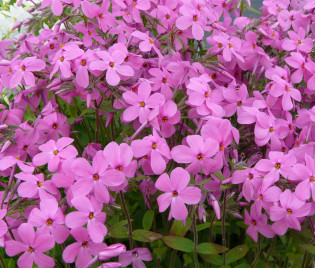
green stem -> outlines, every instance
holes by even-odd
[[[170,264],[170,268],[174,268],[175,260],[177,252],[178,251],[174,249],[172,254]]]
[[[226,211],[227,195],[227,193],[225,189],[224,192],[224,198],[223,202],[222,217],[222,244],[225,248],[226,246],[226,234],[225,225]],[[223,265],[227,264],[226,263],[226,254],[224,251],[223,256]]]
[[[2,257],[0,253],[0,261],[3,268],[6,268],[6,266]]]
[[[100,118],[99,117],[99,111],[96,101],[94,101],[94,104],[96,108],[96,119],[95,134],[95,143],[98,143],[99,131]]]
[[[121,191],[120,190],[120,195],[122,203],[123,208],[128,224],[128,233],[129,239],[130,249],[133,249],[133,245],[132,232],[132,228],[131,221],[127,208],[125,201],[123,192]]]
[[[252,263],[251,266],[251,268],[254,268],[256,265],[260,257],[261,249],[261,236],[262,235],[258,234],[257,248],[257,252],[255,258]]]
[[[198,268],[199,268],[198,253],[197,251],[198,247],[198,235],[196,225],[196,213],[195,208],[196,208],[194,205],[193,212],[193,226],[194,242],[194,255],[195,267]]]
[[[268,260],[272,252],[276,242],[276,235],[272,240],[270,247],[266,256],[265,261],[268,262]]]

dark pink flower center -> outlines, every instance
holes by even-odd
[[[202,160],[204,157],[201,153],[197,155],[197,159],[200,160]]]
[[[135,250],[133,253],[133,257],[136,258],[138,257],[138,254]]]
[[[82,247],[87,248],[88,248],[88,241],[84,241],[82,244]]]
[[[274,132],[274,128],[272,127],[270,127],[269,130],[269,132]]]
[[[287,214],[292,214],[292,210],[291,209],[287,209]]]
[[[48,219],[46,222],[47,225],[50,226],[51,226],[53,222],[52,219]]]
[[[250,223],[254,226],[258,225],[256,224],[258,223],[254,220]]]
[[[249,173],[251,174],[248,174],[248,177],[250,180],[253,179],[254,175],[253,177],[253,174]]]
[[[237,106],[242,106],[242,101],[238,101],[237,104]]]
[[[109,65],[112,69],[115,65],[115,63],[114,62],[110,62]]]
[[[193,21],[197,21],[198,20],[198,16],[196,15],[193,16]]]
[[[155,143],[152,144],[152,149],[156,149],[157,148],[157,144]]]
[[[116,167],[116,171],[117,170],[121,172],[123,168],[121,167],[123,166],[120,166]]]
[[[164,84],[167,83],[168,79],[167,81],[167,78],[163,78],[162,81]]]
[[[95,218],[95,217],[93,212],[89,213],[89,218],[90,220],[94,218]]]
[[[177,191],[173,191],[172,193],[172,197],[177,197],[178,196],[178,192]]]
[[[275,165],[276,170],[277,169],[280,169],[281,168],[281,164],[277,162]]]
[[[38,181],[37,184],[38,187],[42,187],[43,185],[44,184],[40,181]]]
[[[30,246],[27,250],[27,252],[33,253],[34,251],[35,250],[31,247]]]
[[[58,129],[58,124],[54,123],[53,126],[54,129]]]
[[[315,177],[313,176],[311,176],[309,180],[311,183],[315,182]]]
[[[140,107],[145,107],[145,102],[143,101],[140,102]]]
[[[86,60],[82,60],[81,63],[82,66],[86,66]]]
[[[55,155],[59,154],[58,153],[58,150],[54,150],[53,153]]]
[[[26,67],[23,65],[21,68],[22,71],[25,71]]]
[[[163,118],[162,116],[162,120],[163,122],[167,122],[168,121],[168,117],[167,116],[164,116]]]
[[[99,180],[99,175],[98,174],[94,174],[93,176],[93,180],[95,180],[95,181]]]

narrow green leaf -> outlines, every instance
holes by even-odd
[[[200,231],[206,229],[210,227],[210,223],[209,222],[205,222],[207,223],[204,223],[197,225],[197,231]]]
[[[212,264],[218,265],[222,266],[223,261],[223,257],[220,255],[207,255],[201,254],[201,257],[208,262]]]
[[[254,8],[247,5],[246,4],[245,8],[255,13],[260,15],[261,17],[262,13],[261,12],[255,9]]]
[[[216,254],[226,252],[228,249],[225,247],[224,246],[212,243],[202,243],[200,244],[199,244],[197,249],[198,253],[203,254]]]
[[[222,181],[226,180],[226,178],[219,172],[214,172],[214,175],[219,179]]]
[[[132,235],[133,239],[138,241],[145,242],[151,242],[155,240],[160,239],[164,236],[161,234],[145,230],[137,229],[139,230],[134,230]]]
[[[143,228],[146,230],[150,230],[151,227],[153,222],[154,216],[154,211],[152,210],[148,210],[144,215],[142,222]]]
[[[110,226],[112,227],[108,227],[108,235],[114,238],[128,238],[128,233],[126,228],[124,227],[114,226]]]
[[[229,188],[234,185],[232,184],[221,184],[220,186],[220,190],[224,190]]]
[[[243,244],[235,247],[229,251],[227,252],[226,257],[226,264],[228,264],[236,261],[243,258],[247,253],[249,249],[247,245],[245,244]]]
[[[203,185],[209,181],[211,180],[211,178],[207,178],[209,179],[206,179],[198,183],[198,185]]]
[[[166,236],[162,239],[165,244],[171,248],[181,251],[188,252],[193,252],[194,250],[194,245],[193,241],[187,238],[176,236]]]

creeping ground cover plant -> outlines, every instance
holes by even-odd
[[[27,17],[13,20],[9,33],[0,37],[0,261],[4,268],[97,267],[107,268],[122,267],[195,267],[199,268],[222,267],[252,268],[257,267],[314,267],[315,258],[315,46],[315,0],[264,0],[261,10],[253,9],[250,0],[51,0],[36,1],[18,0],[15,9],[28,7]],[[9,4],[0,0],[1,16],[9,17]],[[256,18],[247,17],[248,12],[256,13]]]

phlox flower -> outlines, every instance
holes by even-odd
[[[76,196],[71,201],[72,205],[79,211],[70,212],[66,217],[65,221],[67,226],[71,228],[81,227],[87,223],[87,229],[90,237],[93,242],[98,243],[103,242],[104,238],[107,233],[107,229],[105,226],[106,213],[102,212],[103,204],[99,202],[92,196],[90,201],[86,196]]]
[[[300,221],[302,217],[308,216],[311,208],[311,203],[305,203],[305,201],[302,201],[293,193],[287,188],[280,196],[280,206],[274,206],[270,208],[270,219],[275,222],[272,227],[276,234],[280,235],[284,235],[288,228],[291,228],[299,231],[301,230]]]
[[[139,86],[137,92],[129,91],[123,93],[123,98],[130,106],[123,112],[122,117],[125,121],[130,122],[134,121],[138,116],[140,123],[144,123],[148,119],[149,115],[152,110],[160,105],[163,105],[165,101],[165,97],[159,93],[155,93],[151,95],[151,85],[147,82],[142,82]]]
[[[30,214],[28,219],[28,223],[35,227],[39,227],[37,228],[44,233],[52,234],[55,241],[60,244],[64,242],[68,238],[69,234],[69,229],[64,225],[65,221],[65,218],[61,210],[58,206],[56,199],[52,198],[45,198],[40,200],[40,209],[36,208],[33,208]]]
[[[149,155],[151,162],[150,162],[152,170],[155,174],[161,174],[165,169],[167,163],[171,157],[170,150],[165,139],[159,136],[155,129],[153,129],[153,135],[149,135],[141,140],[135,140],[130,144],[134,152],[134,156],[138,158]]]
[[[63,160],[75,158],[78,153],[75,147],[71,145],[69,145],[73,142],[73,138],[64,137],[60,138],[56,143],[54,140],[50,140],[46,143],[40,146],[39,148],[42,152],[38,154],[33,157],[33,164],[36,166],[41,166],[47,163],[48,163],[48,170],[51,172],[58,170],[59,167]]]
[[[296,50],[299,52],[310,53],[312,49],[313,45],[313,40],[310,38],[305,38],[306,33],[304,28],[300,27],[297,32],[293,31],[289,31],[288,34],[290,38],[290,39],[287,38],[283,40],[282,44],[282,48],[285,50],[290,51]]]
[[[33,228],[31,224],[26,223],[22,223],[18,229],[18,234],[21,240],[21,241],[10,240],[6,242],[6,246],[5,249],[8,256],[12,257],[23,252],[23,253],[19,258],[17,263],[19,267],[28,268],[32,268],[34,262],[40,268],[53,268],[55,264],[54,259],[42,253],[53,248],[55,243],[53,237],[48,234],[39,234],[39,232],[35,233]]]
[[[115,169],[107,169],[108,165],[101,150],[94,156],[93,160],[92,165],[86,160],[83,158],[79,158],[74,161],[71,166],[74,172],[77,176],[77,180],[72,188],[74,195],[82,195],[84,196],[88,194],[93,190],[95,197],[97,201],[105,203],[109,203],[110,199],[110,195],[107,188],[109,186],[120,186],[125,182],[125,178],[122,173]]]
[[[100,60],[96,60],[90,63],[90,70],[98,70],[102,71],[107,70],[106,75],[106,80],[110,86],[117,86],[121,79],[119,74],[125,76],[129,77],[134,75],[133,68],[128,65],[123,64],[125,59],[127,55],[127,50],[123,44],[119,43],[111,47],[108,52],[106,51],[97,51],[96,53]]]
[[[45,68],[46,65],[44,61],[38,59],[34,56],[35,57],[28,57],[19,62],[19,64],[14,65],[15,72],[11,78],[10,83],[10,87],[13,88],[15,87],[23,80],[26,86],[34,87],[35,83],[35,78],[32,72],[36,71],[40,71]]]
[[[152,256],[148,248],[135,248],[135,249],[121,253],[119,256],[119,263],[120,263],[122,267],[126,267],[131,264],[133,268],[141,268],[145,267],[143,261],[152,261]]]
[[[199,188],[191,186],[187,187],[190,181],[190,175],[187,171],[179,167],[174,169],[171,173],[170,177],[165,173],[160,176],[157,181],[155,185],[158,190],[165,192],[165,193],[159,196],[157,200],[159,207],[159,211],[164,212],[170,205],[169,221],[172,217],[178,220],[182,220],[185,221],[188,215],[188,212],[185,204],[190,204],[188,205],[196,204],[200,201],[201,195],[201,191]]]
[[[8,231],[8,227],[6,223],[2,220],[6,215],[7,211],[4,207],[4,209],[0,209],[0,247],[4,247],[4,236],[7,232]]]
[[[205,174],[209,174],[211,170],[216,163],[217,162],[210,157],[214,156],[219,150],[219,145],[217,141],[210,138],[204,139],[199,135],[189,135],[186,140],[189,146],[183,145],[178,145],[173,148],[171,153],[172,157],[176,162],[181,163],[191,163],[186,169],[190,173],[194,174],[198,173],[202,169]]]
[[[256,210],[253,205],[249,214],[247,210],[245,210],[245,221],[244,219],[245,224],[249,225],[246,232],[255,242],[257,242],[258,234],[258,232],[262,234],[264,236],[268,238],[272,238],[275,234],[270,225],[267,224],[268,219],[266,215],[262,214],[260,214],[260,215],[256,213]]]
[[[75,262],[77,268],[83,268],[92,260],[92,256],[97,256],[101,252],[106,249],[106,244],[102,243],[94,243],[91,239],[86,229],[82,227],[78,227],[71,230],[71,234],[77,242],[71,244],[67,246],[63,252],[62,257],[63,255],[63,260],[67,263],[71,263]]]

